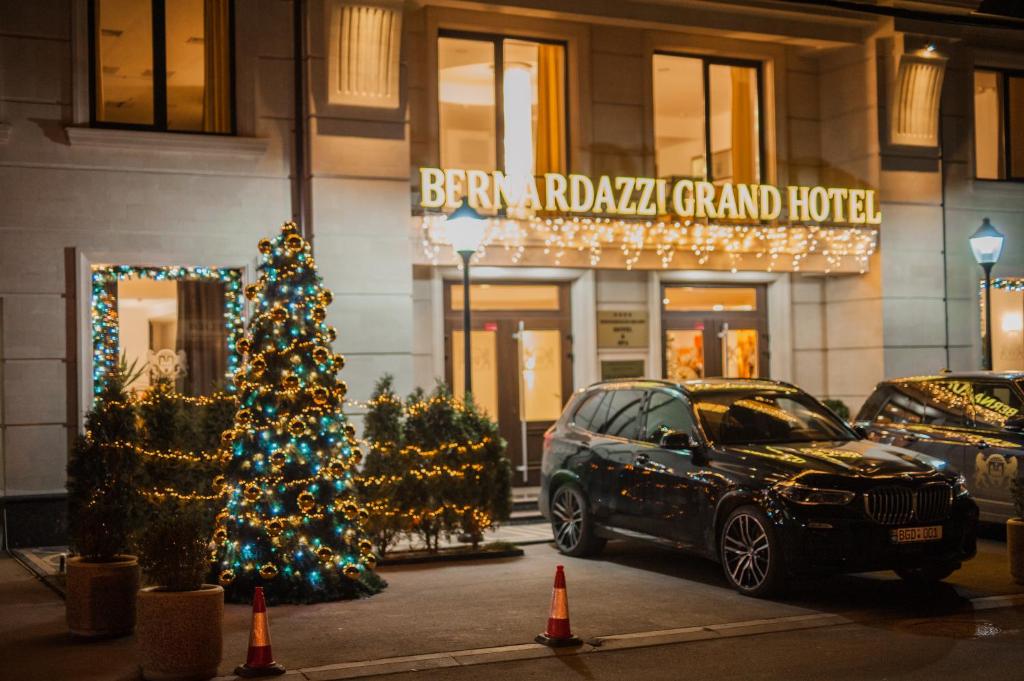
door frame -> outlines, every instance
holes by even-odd
[[[767,316],[769,343],[768,374],[775,380],[794,382],[793,360],[792,293],[790,273],[754,272],[732,272],[701,270],[679,270],[675,271],[650,271],[648,281],[649,341],[650,355],[648,370],[649,376],[662,376],[664,360],[661,288],[663,284],[726,284],[736,286],[759,284],[766,284]]]
[[[679,283],[663,282],[660,287],[658,299],[663,302],[666,288],[688,286],[708,289],[751,288],[755,290],[755,311],[713,311],[707,310],[687,312],[667,311],[662,304],[660,312],[662,329],[660,340],[660,351],[663,364],[667,346],[667,331],[672,330],[700,330],[704,335],[704,359],[705,377],[721,376],[724,371],[725,360],[718,337],[723,325],[737,324],[736,328],[754,328],[758,335],[758,364],[760,377],[767,378],[771,377],[770,356],[770,335],[768,325],[767,294],[766,285],[759,283],[735,283],[719,282],[713,283],[685,282]],[[709,358],[715,358],[722,371],[709,375],[708,371]],[[663,365],[661,378],[665,378]],[[713,320],[712,324],[706,323]]]

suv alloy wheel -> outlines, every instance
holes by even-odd
[[[735,509],[725,521],[720,538],[720,557],[727,580],[741,594],[757,597],[766,597],[779,591],[783,585],[781,550],[770,523],[764,513],[757,506],[747,505]]]
[[[592,520],[583,491],[574,483],[566,483],[557,488],[551,502],[551,519],[554,539],[559,551],[567,555],[579,557],[593,555],[601,551],[606,543],[604,539],[595,536]]]

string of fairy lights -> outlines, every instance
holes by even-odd
[[[116,288],[118,282],[133,279],[157,281],[199,281],[220,282],[224,284],[224,316],[227,335],[227,376],[233,375],[240,361],[235,345],[244,333],[244,302],[242,298],[241,271],[233,268],[177,267],[144,267],[119,265],[115,266],[95,266],[92,270],[92,285],[91,306],[93,357],[93,379],[94,393],[98,395],[102,392],[107,374],[117,368],[120,359],[119,350],[119,324]]]
[[[732,270],[757,269],[772,271],[786,268],[798,271],[809,256],[818,255],[823,258],[825,273],[853,267],[862,273],[867,270],[869,260],[877,248],[879,230],[872,228],[842,227],[814,224],[787,225],[729,224],[713,221],[701,222],[688,219],[632,220],[597,217],[547,217],[534,216],[521,219],[488,217],[484,241],[476,259],[486,263],[488,249],[504,251],[517,265],[530,249],[538,249],[558,267],[570,254],[584,254],[591,266],[597,267],[609,252],[620,254],[626,269],[632,269],[645,254],[653,254],[662,268],[667,269],[678,263],[683,255],[694,257],[698,265],[706,265],[712,256],[724,255]],[[445,214],[426,214],[421,219],[421,247],[426,258],[435,265],[449,258],[451,242],[446,233]]]

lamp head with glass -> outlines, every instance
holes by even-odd
[[[990,222],[989,218],[985,217],[981,225],[969,239],[969,243],[974,257],[977,263],[982,266],[992,266],[997,262],[1000,256],[1005,236],[997,230]]]
[[[479,249],[483,241],[487,224],[487,220],[471,207],[467,199],[463,198],[459,207],[448,216],[445,222],[446,235],[455,252],[463,256],[471,255]]]

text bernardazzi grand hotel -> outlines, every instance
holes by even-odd
[[[986,215],[1007,237],[993,303],[996,368],[1024,368],[1024,25],[977,0],[893,3],[671,0],[666,2],[309,0],[298,7],[286,0],[75,0],[66,2],[4,3],[0,79],[0,374],[0,497],[13,501],[60,505],[68,440],[79,429],[93,389],[93,297],[111,295],[120,317],[117,348],[176,378],[182,391],[208,393],[232,363],[230,325],[246,315],[232,292],[255,275],[256,241],[293,214],[300,217],[335,301],[330,310],[353,399],[365,401],[377,376],[393,372],[402,391],[443,378],[461,386],[461,282],[442,218],[465,196],[489,221],[486,245],[474,264],[474,384],[478,401],[502,423],[520,483],[534,483],[541,434],[573,390],[605,377],[769,376],[856,407],[883,377],[981,366],[979,278],[966,241]]]

